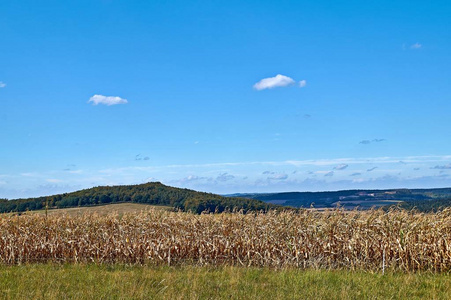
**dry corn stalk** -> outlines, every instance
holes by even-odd
[[[152,263],[177,264],[184,263],[218,265],[224,264],[254,266],[317,268],[360,268],[377,271],[386,268],[409,271],[414,270],[451,271],[451,209],[435,214],[421,214],[395,210],[388,212],[380,210],[347,212],[342,210],[319,212],[305,210],[298,212],[279,212],[243,214],[238,213],[208,214],[197,215],[156,210],[150,210],[141,214],[115,215],[102,216],[93,214],[74,216],[50,215],[46,218],[40,215],[0,216],[0,264],[19,264],[41,262],[86,263],[128,263],[137,264]]]

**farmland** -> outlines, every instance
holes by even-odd
[[[65,215],[74,216],[86,214],[110,215],[115,214],[121,215],[125,214],[138,213],[152,209],[159,209],[168,210],[172,208],[165,206],[147,205],[149,204],[127,203],[121,203],[101,205],[91,206],[87,206],[67,208],[55,209],[49,209],[47,212],[48,215]],[[34,214],[45,215],[46,213],[46,209],[39,210],[29,211],[23,214]]]
[[[303,210],[298,212],[240,213],[206,214],[196,215],[191,213],[173,212],[153,208],[146,211],[121,215],[117,213],[102,215],[91,213],[72,215],[46,215],[34,214],[17,216],[3,215],[0,220],[0,263],[7,265],[38,263],[85,263],[108,264],[119,263],[145,265],[159,265],[236,266],[282,268],[291,267],[306,269],[334,269],[365,270],[379,273],[383,270],[448,272],[451,268],[451,209],[435,214],[422,214],[398,210],[386,212],[381,210],[361,211],[351,211],[337,210],[322,212]]]
[[[232,299],[253,299],[257,298],[294,299],[313,297],[318,299],[385,298],[401,299],[408,298],[419,299],[424,298],[449,299],[451,280],[448,275],[451,269],[451,210],[447,209],[435,214],[416,213],[398,209],[386,212],[382,210],[348,211],[340,209],[320,211],[312,210],[208,214],[176,212],[159,207],[129,203],[102,206],[50,210],[48,216],[42,211],[0,215],[0,297],[7,299],[59,299],[63,298],[84,299],[197,299],[201,298]]]

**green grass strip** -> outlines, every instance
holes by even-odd
[[[449,274],[415,273],[389,273],[385,275],[358,271],[331,270],[300,270],[294,269],[278,270],[263,268],[223,267],[199,267],[191,266],[173,267],[151,266],[97,265],[70,265],[35,264],[23,266],[0,266],[0,299],[273,299],[444,299],[451,299],[451,279]]]

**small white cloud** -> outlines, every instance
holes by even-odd
[[[6,87],[6,84],[4,82],[0,81],[0,88],[2,88]]]
[[[413,44],[409,47],[412,49],[418,49],[422,48],[422,44],[418,43],[414,43],[416,44]]]
[[[367,181],[366,179],[360,178],[356,178],[358,179],[353,179],[352,182],[355,183],[361,183]]]
[[[81,170],[69,170],[68,172],[71,174],[80,174],[84,172]]]
[[[283,87],[291,85],[295,83],[295,82],[292,78],[279,74],[274,77],[265,78],[254,84],[253,88],[257,90],[271,89],[277,87]]]
[[[28,172],[26,173],[22,173],[19,175],[26,177],[32,177],[37,175],[34,173]]]
[[[273,175],[268,177],[267,179],[272,180],[285,180],[289,177],[288,176],[287,174],[279,173],[277,174],[273,174]]]
[[[303,80],[299,81],[299,87],[303,88],[304,87],[307,85],[307,81],[306,80]]]
[[[125,99],[115,96],[108,96],[98,95],[94,95],[89,99],[88,103],[92,102],[93,104],[94,105],[103,104],[108,106],[120,104],[125,104],[129,102]]]
[[[204,179],[204,177],[200,177],[196,175],[190,175],[182,179],[183,182],[197,181],[198,180]]]

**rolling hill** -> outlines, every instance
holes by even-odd
[[[49,208],[63,208],[92,206],[113,203],[129,202],[164,206],[168,206],[176,210],[188,211],[199,213],[204,211],[221,212],[225,210],[241,209],[245,211],[252,210],[252,211],[265,210],[278,208],[279,206],[254,199],[232,197],[228,197],[186,189],[176,188],[164,185],[158,181],[137,185],[107,186],[101,186],[74,192],[43,197],[22,199],[7,200],[5,199],[0,200],[0,213],[11,212],[20,212],[43,209],[47,204]]]
[[[321,192],[295,192],[273,193],[257,193],[239,194],[227,195],[233,197],[238,197],[249,198],[263,201],[269,203],[287,206],[310,208],[308,207],[323,208],[333,208],[339,206],[349,209],[369,209],[373,207],[377,207],[393,205],[398,205],[403,208],[409,209],[416,208],[421,211],[434,211],[442,207],[446,207],[451,206],[451,188],[440,188],[436,189],[401,189],[379,190],[349,190]]]

